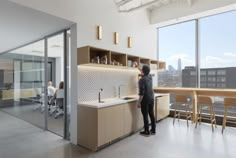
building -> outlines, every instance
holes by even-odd
[[[168,65],[168,70],[169,72],[173,72],[177,70],[171,65]]]
[[[182,70],[181,59],[180,57],[178,60],[178,71],[181,71]]]
[[[236,72],[236,67],[227,67],[225,68],[210,68],[200,69],[200,86],[203,88],[236,88],[236,84],[235,79],[236,81],[236,76],[234,75]],[[185,67],[182,71],[182,83],[183,87],[196,87],[196,68],[194,67]]]
[[[196,87],[196,68],[192,66],[190,67],[185,67],[182,71],[182,87]]]

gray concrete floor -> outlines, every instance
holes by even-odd
[[[56,135],[38,128],[32,125],[0,111],[0,158],[182,158],[210,158],[208,157],[217,158],[235,158],[236,156],[235,150],[236,142],[236,129],[227,127],[223,136],[221,133],[221,125],[212,134],[210,125],[206,124],[202,124],[196,130],[193,123],[188,129],[186,125],[186,121],[183,120],[177,121],[174,127],[172,123],[172,118],[168,118],[162,121],[157,124],[157,132],[156,136],[144,137],[138,134],[138,133],[121,140],[97,152],[92,152],[78,146],[75,146],[64,140],[60,137]]]
[[[40,111],[42,110],[40,109],[35,110],[36,107],[40,107],[41,104],[34,103],[36,104],[29,105],[25,105],[8,107],[0,108],[0,110],[1,110],[28,122],[29,122],[39,127],[44,128],[45,120],[45,113]],[[54,115],[48,117],[48,129],[54,133],[59,134],[57,135],[63,136],[64,128],[64,121],[63,117],[60,117],[56,119],[55,120]]]

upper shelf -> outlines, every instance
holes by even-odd
[[[165,62],[155,60],[141,57],[138,56],[128,55],[124,53],[121,53],[104,49],[89,46],[85,46],[85,47],[78,48],[77,53],[77,63],[78,65],[85,64],[89,66],[96,66],[101,67],[101,66],[105,67],[120,68],[130,68],[134,67],[134,62],[136,62],[141,66],[144,64],[150,65],[150,68],[153,69],[165,69]]]

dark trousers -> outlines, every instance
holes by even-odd
[[[145,131],[149,131],[149,122],[148,115],[149,115],[151,122],[151,128],[152,126],[151,130],[154,131],[155,131],[156,126],[155,122],[154,109],[154,100],[150,101],[152,102],[147,103],[143,102],[145,103],[142,103],[141,107],[141,111],[143,116],[144,125],[144,129]]]

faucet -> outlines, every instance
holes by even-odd
[[[120,93],[121,95],[120,90],[121,86],[126,86],[124,85],[119,85],[118,88],[118,95],[119,99],[121,96]]]
[[[101,103],[102,103],[101,98],[101,93],[103,90],[101,87],[98,94],[98,102]]]

